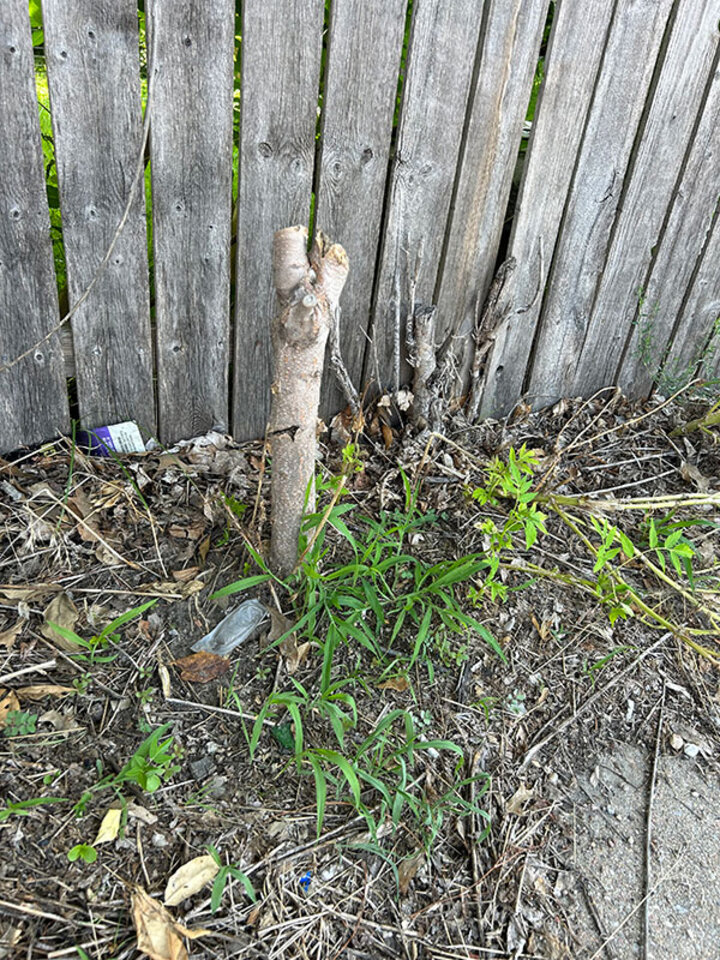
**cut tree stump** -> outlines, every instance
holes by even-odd
[[[277,576],[286,577],[294,570],[298,557],[298,545],[303,512],[314,512],[314,473],[317,443],[317,418],[326,344],[333,316],[338,309],[339,299],[348,275],[348,258],[342,246],[329,244],[325,236],[319,231],[308,255],[307,250],[307,228],[295,225],[275,232],[273,247],[273,273],[280,310],[271,323],[274,375],[268,436],[272,453],[272,490],[270,567]]]

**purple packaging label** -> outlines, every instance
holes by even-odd
[[[145,445],[136,423],[129,421],[122,423],[100,427],[87,431],[79,431],[76,436],[77,443],[81,446],[87,448],[88,452],[94,455],[107,457],[114,453],[145,452]]]

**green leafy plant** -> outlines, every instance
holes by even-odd
[[[5,725],[3,731],[3,735],[8,738],[13,737],[30,735],[36,733],[37,715],[31,712],[20,710],[14,710],[8,712],[5,719]]]
[[[0,807],[0,823],[5,822],[13,816],[28,816],[35,808],[55,803],[63,803],[67,802],[67,798],[55,797],[38,797],[26,800],[16,801],[6,800],[4,806]]]
[[[248,897],[253,903],[257,901],[257,895],[251,880],[247,875],[234,864],[223,864],[220,855],[217,850],[211,843],[207,847],[209,853],[218,865],[219,870],[214,880],[211,895],[211,912],[216,913],[220,906],[229,877],[238,880],[242,883]]]
[[[153,599],[129,610],[115,618],[98,634],[85,639],[78,635],[75,631],[52,622],[48,621],[49,626],[62,637],[75,645],[87,652],[71,654],[78,660],[88,662],[92,664],[112,662],[118,654],[103,654],[107,647],[120,641],[119,628],[138,617],[158,601]]]
[[[73,808],[77,816],[83,815],[95,794],[108,789],[113,789],[118,795],[123,784],[132,782],[148,793],[152,793],[159,789],[162,783],[170,779],[180,768],[178,761],[178,752],[172,736],[164,737],[173,722],[167,722],[151,733],[142,743],[129,760],[118,773],[102,776],[102,769],[99,768],[100,779],[89,790],[85,791]]]

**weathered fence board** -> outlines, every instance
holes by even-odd
[[[218,0],[211,4],[185,0],[153,0],[150,48],[155,50],[154,100],[151,104],[151,154],[160,437],[165,440],[200,434],[214,426],[227,430],[229,415],[229,329],[232,178],[232,107],[235,0]]]
[[[354,383],[360,383],[365,355],[375,267],[380,231],[406,11],[406,0],[386,0],[382,3],[369,3],[365,0],[333,0],[331,11],[323,110],[321,160],[316,202],[316,226],[345,247],[350,261],[349,278],[342,297],[341,349],[347,369]],[[327,416],[337,411],[346,402],[326,369],[322,413]]]
[[[615,381],[619,364],[646,281],[653,253],[661,237],[665,216],[672,198],[690,135],[693,129],[718,44],[718,19],[720,15],[720,0],[684,0],[680,5],[632,170],[632,175],[617,218],[608,254],[587,328],[585,340],[575,370],[571,391],[585,394]]]
[[[461,367],[467,369],[472,355],[472,336],[475,314],[484,301],[491,282],[525,117],[531,91],[548,5],[544,0],[486,0],[484,30],[478,71],[459,174],[445,257],[437,295],[438,313],[438,335],[441,339],[452,332],[459,347],[458,356]]]
[[[395,156],[391,164],[389,200],[372,327],[373,347],[368,370],[382,387],[398,388],[401,375],[404,344],[411,282],[416,303],[430,305],[433,299],[467,105],[482,18],[482,4],[475,0],[457,0],[452,4],[439,0],[417,3],[409,46]]]
[[[132,0],[83,0],[69,5],[66,0],[43,0],[45,48],[52,114],[70,304],[78,300],[92,281],[123,216],[136,170],[142,141],[142,116],[139,70],[137,4]],[[134,418],[152,433],[155,428],[149,294],[144,194],[141,183],[111,258],[90,295],[71,318],[80,413],[87,428]]]
[[[271,381],[270,320],[277,308],[272,272],[272,240],[274,232],[286,226],[308,223],[311,202],[324,5],[323,0],[247,0],[243,5],[242,36],[242,106],[239,151],[239,189],[237,205],[237,243],[235,368],[233,402],[235,435],[242,439],[263,436],[268,419]]]
[[[572,389],[576,362],[580,351],[618,206],[634,141],[673,0],[632,0],[618,6],[605,49],[573,183],[565,211],[562,232],[557,244],[550,283],[545,297],[529,383],[529,397],[538,406],[552,402]],[[512,405],[512,395],[503,398]],[[527,199],[533,209],[532,196]]]
[[[643,294],[644,302],[639,311],[621,368],[618,383],[625,394],[636,398],[649,394],[657,374],[694,272],[702,255],[712,226],[718,199],[718,185],[715,173],[720,163],[720,74],[716,62],[708,95],[694,140],[652,266]],[[717,291],[720,295],[720,263],[716,262]],[[667,381],[669,368],[664,372]]]
[[[712,232],[697,272],[682,308],[677,328],[664,363],[659,386],[662,391],[677,383],[684,384],[690,381],[695,375],[706,378],[720,378],[720,256],[720,201],[718,201]]]
[[[488,362],[488,372],[480,412],[507,413],[516,403],[521,393],[534,333],[543,302],[543,294],[572,177],[614,7],[614,0],[596,0],[591,18],[581,4],[561,3],[554,21],[546,59],[546,72],[541,97],[538,104],[509,245],[509,256],[514,257],[518,264],[503,288],[497,311],[506,318],[495,333],[495,343]]]
[[[54,270],[38,116],[30,26],[27,0],[5,0],[0,7],[0,236],[0,369],[38,343],[29,356],[0,372],[0,450],[7,451],[25,444],[40,442],[69,429],[69,411],[59,335],[39,343],[60,320]]]

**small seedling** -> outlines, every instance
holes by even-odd
[[[6,717],[3,733],[5,737],[13,737],[30,735],[36,732],[37,715],[30,712],[19,710],[9,711]]]
[[[156,603],[156,598],[129,610],[114,619],[98,634],[93,636],[86,640],[70,629],[52,622],[48,620],[48,625],[63,638],[85,651],[72,654],[76,659],[94,664],[112,662],[118,654],[113,653],[103,654],[102,651],[112,644],[120,642],[119,628],[142,614]]]
[[[248,897],[254,904],[257,900],[257,894],[249,877],[234,864],[223,864],[217,850],[211,843],[207,847],[209,853],[220,868],[214,880],[211,896],[211,910],[214,914],[219,909],[224,893],[228,878],[239,880],[242,884]]]
[[[88,864],[92,864],[97,860],[98,854],[96,848],[90,844],[83,843],[73,846],[67,853],[67,857],[70,862],[74,862],[80,859]]]

